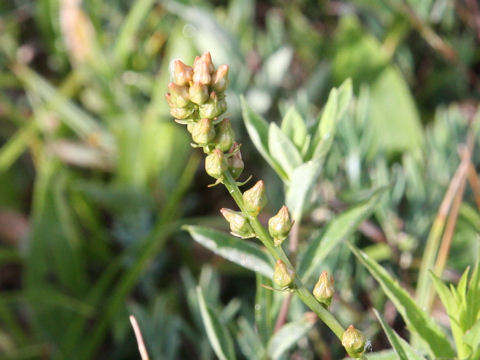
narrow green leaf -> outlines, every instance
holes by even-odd
[[[186,226],[183,228],[189,232],[193,239],[216,254],[241,266],[261,274],[271,279],[273,272],[272,259],[260,247],[252,242],[248,242],[221,232],[200,226]]]
[[[263,276],[256,272],[256,284],[255,307],[254,306],[255,314],[255,322],[260,336],[263,342],[266,343],[270,337],[273,331],[273,317],[274,311],[272,311],[273,292],[263,287],[262,285],[272,286],[271,280]]]
[[[237,340],[239,344],[242,351],[247,359],[262,359],[265,353],[265,349],[257,334],[253,328],[244,317],[240,317],[238,321],[239,330],[240,330]]]
[[[455,353],[451,345],[446,336],[439,327],[428,314],[421,309],[412,298],[387,271],[361,251],[355,247],[352,243],[347,242],[351,250],[358,259],[369,271],[372,275],[380,284],[385,293],[394,304],[406,323],[410,331],[417,333],[428,345],[432,353],[437,357],[454,357]]]
[[[353,91],[352,88],[352,80],[349,78],[347,78],[338,89],[338,101],[337,118],[340,120],[343,116],[348,108],[348,106],[352,98]]]
[[[468,344],[471,348],[472,349],[476,349],[480,348],[480,319],[478,319],[472,327],[472,328],[467,331],[463,337],[464,340],[466,344]]]
[[[274,159],[282,168],[287,175],[292,173],[296,168],[302,164],[302,158],[298,150],[292,142],[280,129],[275,123],[270,123],[269,129],[268,140],[269,152]]]
[[[313,326],[315,323],[308,319],[301,319],[303,320],[288,323],[281,327],[279,331],[276,332],[270,340],[267,346],[267,351],[270,358],[274,359],[278,359],[297,343],[300,339],[304,337]]]
[[[135,38],[138,29],[142,23],[143,20],[147,15],[155,0],[139,0],[134,2],[124,22],[119,34],[115,45],[114,52],[117,62],[123,65],[123,64],[134,48],[135,44]]]
[[[288,178],[288,177],[283,170],[272,157],[269,152],[269,144],[268,135],[269,131],[267,122],[248,105],[244,97],[242,95],[241,99],[242,113],[245,125],[251,139],[256,148],[269,164],[285,182]]]
[[[18,158],[27,148],[30,141],[35,136],[38,131],[38,123],[33,121],[22,126],[14,135],[10,137],[6,143],[1,147],[0,152],[0,171],[6,171]]]
[[[397,354],[400,360],[426,360],[422,356],[418,354],[415,350],[391,328],[375,308],[374,312],[382,327],[384,331],[387,336],[390,343]]]
[[[303,147],[307,136],[307,131],[305,123],[302,117],[294,106],[291,106],[288,110],[282,121],[281,126],[282,132],[286,134],[300,151]]]
[[[370,360],[398,360],[398,356],[394,350],[385,350],[383,351],[376,352],[370,353],[367,354],[369,355],[364,355],[365,359]],[[352,359],[348,358],[348,360]],[[347,360],[347,358],[344,359]]]
[[[206,302],[201,288],[197,286],[196,290],[203,323],[210,343],[215,353],[220,360],[227,360],[236,359],[232,340],[227,330],[219,321],[215,314],[208,306]]]
[[[297,167],[290,176],[290,183],[286,195],[286,203],[293,217],[296,221],[300,220],[304,212],[309,205],[308,200],[317,181],[322,168],[322,162],[311,160]]]
[[[313,145],[314,146],[313,159],[320,159],[324,157],[328,152],[333,142],[334,137],[336,129],[336,124],[338,111],[338,92],[336,88],[335,88],[330,91],[329,97],[322,114],[317,131],[314,138]]]
[[[374,208],[378,202],[378,199],[381,193],[377,192],[368,200],[362,203],[355,205],[342,213],[329,222],[325,232],[320,236],[313,240],[306,250],[305,254],[299,266],[299,273],[304,282],[308,282],[311,276],[317,272],[318,268],[326,257],[331,251],[336,246],[341,242],[351,237],[361,223],[370,216]]]

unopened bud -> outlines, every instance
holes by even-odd
[[[227,106],[226,102],[224,98],[219,98],[215,92],[212,92],[208,100],[203,104],[199,106],[199,113],[201,117],[203,117],[212,119],[218,117],[226,111]]]
[[[206,145],[214,139],[215,135],[215,131],[214,126],[211,119],[203,118],[194,124],[192,131],[192,138],[194,142],[202,146]]]
[[[234,133],[230,123],[229,119],[225,119],[217,125],[216,132],[217,134],[214,140],[216,147],[225,152],[229,150],[232,146],[234,139]]]
[[[189,118],[193,113],[195,109],[190,104],[185,107],[180,108],[178,107],[171,107],[170,110],[170,114],[177,119],[183,120]]]
[[[198,82],[196,82],[192,84],[193,85],[189,88],[189,92],[190,100],[195,103],[199,105],[200,105],[206,102],[209,98],[208,87]]]
[[[283,288],[286,287],[290,286],[294,281],[295,277],[295,272],[291,269],[287,268],[286,264],[281,260],[277,260],[275,265],[273,277],[273,281],[279,286]]]
[[[224,173],[228,168],[224,155],[222,151],[218,149],[214,149],[212,153],[208,155],[205,159],[205,168],[207,173],[214,178],[218,179],[222,177]]]
[[[293,224],[289,214],[287,206],[282,206],[282,207],[275,216],[271,217],[268,222],[268,227],[270,235],[273,237],[275,246],[280,246],[282,242],[286,239],[290,231]]]
[[[330,305],[335,291],[333,284],[333,276],[329,280],[328,273],[329,272],[323,271],[320,276],[318,281],[315,286],[313,290],[313,294],[318,301],[323,304],[328,308]]]
[[[244,163],[242,159],[241,153],[239,147],[237,143],[234,143],[229,152],[229,153],[233,154],[232,155],[228,160],[229,169],[231,173],[233,178],[236,179],[240,176],[243,171],[244,167]]]
[[[185,65],[182,61],[178,60],[175,60],[174,64],[174,68],[173,79],[175,84],[183,86],[188,84],[192,80],[193,76],[193,71],[192,67]]]
[[[260,180],[250,189],[244,192],[243,195],[244,207],[248,214],[253,216],[257,216],[266,204],[268,199],[266,198],[264,182]]]
[[[194,61],[193,68],[193,81],[198,82],[204,85],[209,85],[211,82],[211,74],[213,73],[214,67],[211,58],[210,53],[206,52],[200,57],[197,56]]]
[[[362,332],[358,330],[351,324],[344,333],[342,337],[342,344],[346,350],[349,355],[354,358],[360,358],[363,354],[365,350],[366,339]]]
[[[174,83],[169,83],[168,86],[171,95],[170,99],[175,108],[176,107],[181,108],[186,106],[188,104],[189,100],[189,92],[187,87],[185,86],[181,86]]]
[[[214,72],[213,81],[213,86],[214,90],[218,92],[222,92],[226,90],[228,83],[228,76],[229,66],[224,64],[224,65],[219,66],[215,73]]]
[[[232,234],[238,237],[245,238],[251,238],[256,236],[253,230],[246,217],[242,213],[233,211],[229,209],[224,208],[220,210],[222,214],[229,224],[230,228]]]

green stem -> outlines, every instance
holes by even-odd
[[[318,302],[314,297],[311,292],[307,289],[298,276],[295,276],[294,291],[299,298],[334,332],[337,337],[341,340],[345,330],[335,317]],[[282,248],[274,246],[273,241],[264,227],[255,216],[247,215],[250,223],[258,238],[267,249],[270,254],[277,260],[279,259],[285,263],[288,268],[295,270]],[[230,172],[226,171],[224,175],[224,180],[223,182],[228,191],[244,214],[248,214],[244,208],[243,198],[242,194]]]

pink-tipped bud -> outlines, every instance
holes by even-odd
[[[209,85],[212,79],[211,75],[213,71],[213,64],[212,64],[209,52],[207,57],[206,54],[201,57],[196,56],[193,67],[193,81],[198,82],[204,85]]]
[[[342,344],[346,350],[349,355],[354,358],[361,358],[365,350],[366,339],[362,332],[358,330],[351,324],[344,333],[342,337]]]
[[[205,168],[207,173],[214,178],[218,179],[222,178],[224,174],[228,167],[225,157],[222,151],[218,149],[214,149],[212,153],[208,155],[205,159]]]
[[[193,113],[195,109],[194,110],[193,106],[187,105],[186,107],[178,108],[179,107],[174,107],[170,108],[170,114],[177,119],[183,120],[189,118]]]
[[[317,300],[321,303],[327,308],[330,306],[335,290],[333,285],[334,281],[332,276],[329,280],[328,272],[323,271],[320,276],[318,281],[314,287],[313,294]]]
[[[211,119],[203,118],[194,124],[192,131],[192,138],[194,142],[202,146],[204,146],[211,142],[215,137],[215,129]]]
[[[217,134],[213,142],[214,142],[216,147],[225,152],[231,148],[234,141],[234,133],[230,123],[229,119],[225,119],[219,123],[216,127],[216,132]]]
[[[275,246],[280,246],[287,237],[292,227],[293,222],[292,221],[289,214],[287,206],[282,206],[282,207],[275,216],[271,217],[268,222],[269,233],[273,237]]]
[[[241,213],[229,209],[223,208],[220,211],[229,224],[230,226],[231,233],[235,236],[243,238],[251,238],[256,236],[253,230],[246,217]]]
[[[186,65],[180,60],[175,60],[174,64],[174,68],[173,79],[175,83],[176,84],[182,86],[188,85],[191,80],[192,82],[193,75],[193,71],[192,67]]]
[[[230,158],[228,160],[229,169],[231,173],[233,178],[236,179],[240,176],[243,171],[244,167],[244,164],[238,144],[235,142],[229,151],[230,154],[232,154]]]
[[[267,200],[265,192],[265,188],[264,181],[260,180],[250,189],[243,193],[243,198],[245,210],[249,215],[253,216],[257,216],[266,204]]]
[[[214,90],[218,92],[222,92],[226,90],[228,83],[228,78],[229,66],[224,64],[224,65],[219,66],[215,73],[214,72],[213,81],[213,86]]]
[[[201,105],[206,102],[209,98],[208,86],[200,84],[199,82],[195,82],[190,86],[189,91],[190,100],[196,104]]]
[[[174,83],[169,83],[168,86],[171,96],[171,102],[175,105],[173,106],[181,108],[187,106],[189,101],[189,92],[187,87],[185,86],[181,86]]]
[[[274,270],[273,281],[279,286],[283,288],[288,287],[294,282],[295,276],[295,271],[291,269],[289,269],[283,261],[279,259],[276,262]]]

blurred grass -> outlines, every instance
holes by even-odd
[[[472,130],[479,95],[480,33],[475,21],[480,15],[469,3],[438,0],[405,3],[356,1],[187,1],[18,0],[0,3],[0,358],[133,358],[136,354],[133,336],[128,327],[128,311],[136,310],[149,333],[146,340],[157,358],[210,358],[212,354],[192,298],[178,284],[189,277],[178,270],[183,266],[204,277],[201,283],[206,302],[218,309],[236,296],[251,304],[255,295],[252,277],[214,257],[209,271],[200,266],[210,258],[177,230],[183,224],[215,224],[224,193],[204,191],[209,181],[198,172],[200,155],[190,150],[188,136],[171,120],[164,98],[171,60],[178,58],[190,63],[199,52],[211,51],[215,64],[230,64],[229,115],[242,142],[249,174],[270,176],[269,193],[281,193],[281,182],[267,172],[240,122],[240,95],[244,95],[251,107],[271,121],[278,121],[292,104],[312,126],[331,88],[352,77],[356,101],[343,117],[319,184],[317,202],[306,220],[306,230],[322,227],[338,211],[361,197],[361,191],[374,186],[390,185],[394,189],[383,197],[371,221],[386,241],[374,242],[366,231],[358,240],[410,287],[414,288],[429,227],[460,160],[456,150]],[[325,267],[339,269],[338,284],[341,300],[350,306],[339,315],[346,321],[364,323],[376,349],[386,347],[376,324],[364,310],[372,304],[381,310],[386,300],[361,269],[356,268],[346,250],[326,260]],[[468,186],[452,242],[447,275],[454,277],[473,260],[478,233],[478,211]],[[252,324],[255,311],[242,304],[240,314]],[[297,350],[303,355],[317,351],[304,346]],[[478,172],[480,160],[474,151],[472,162]],[[292,304],[292,314],[302,314],[301,306]],[[341,350],[333,347],[331,354],[341,356]],[[209,294],[207,286],[220,287]],[[194,344],[190,351],[183,344]]]

